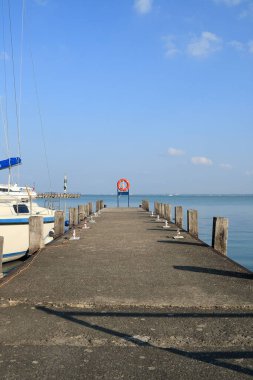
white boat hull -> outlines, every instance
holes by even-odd
[[[0,236],[4,236],[3,253],[3,263],[16,260],[21,258],[27,254],[29,249],[29,220],[30,214],[8,215],[0,215]],[[38,215],[43,216],[44,224],[44,239],[45,245],[54,239],[50,234],[54,227],[54,211],[48,209],[33,205],[33,211],[32,215]],[[7,212],[8,208],[5,203],[5,209]],[[10,205],[10,209],[12,210],[12,205]]]

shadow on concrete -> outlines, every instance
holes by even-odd
[[[184,317],[188,318],[193,317],[197,317],[202,318],[206,316],[213,318],[226,315],[226,318],[233,316],[252,317],[252,313],[181,313],[144,313],[112,312],[68,311],[67,312],[59,311],[42,306],[36,306],[37,309],[48,314],[56,316],[90,329],[123,339],[136,345],[136,346],[147,347],[166,352],[168,352],[194,360],[210,364],[239,373],[253,376],[253,369],[248,367],[243,367],[242,365],[228,362],[230,360],[253,359],[253,351],[210,351],[212,352],[200,351],[196,352],[186,351],[174,348],[159,347],[134,336],[115,330],[82,320],[78,319],[79,316],[86,317],[135,317],[133,318],[142,317],[153,317],[157,318],[158,316],[170,318],[177,317]]]
[[[187,241],[180,239],[180,240],[173,239],[174,238],[172,237],[168,237],[168,239],[172,239],[174,240],[160,240],[156,241],[160,243],[174,244],[187,245],[196,246],[205,247],[209,247],[208,244],[198,241]]]
[[[197,273],[201,273],[218,275],[228,277],[233,277],[247,279],[253,279],[253,274],[251,273],[244,273],[232,271],[223,270],[219,269],[209,268],[194,266],[173,266],[174,268],[178,270],[189,271]]]

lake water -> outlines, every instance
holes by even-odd
[[[130,195],[130,207],[139,207],[143,199],[149,199],[151,211],[153,208],[154,202],[167,203],[173,206],[183,206],[184,214],[184,227],[186,230],[186,225],[187,209],[194,209],[198,210],[199,224],[199,238],[210,245],[212,237],[212,229],[213,217],[225,217],[229,219],[228,256],[242,265],[253,271],[253,195],[175,195],[171,196],[167,195],[145,195]],[[89,202],[93,202],[93,208],[97,199],[101,199],[107,207],[117,207],[117,195],[84,195],[77,199],[67,199],[65,204],[65,200],[61,200],[60,209],[72,207]],[[127,207],[127,196],[121,196],[119,202],[121,207]],[[40,200],[43,205],[44,200]],[[59,208],[59,200],[57,205]]]

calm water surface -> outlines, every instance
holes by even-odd
[[[199,238],[205,242],[211,245],[212,233],[212,220],[214,216],[219,217],[225,217],[229,219],[228,256],[242,265],[253,271],[253,195],[223,196],[212,195],[210,196],[190,195],[132,195],[130,198],[130,207],[139,207],[143,199],[149,200],[151,209],[152,210],[155,201],[171,204],[173,206],[183,206],[184,214],[184,227],[186,230],[186,219],[187,209],[194,209],[198,210],[199,220]],[[84,204],[88,202],[93,202],[93,207],[95,207],[95,202],[99,199],[103,200],[107,207],[117,207],[117,199],[116,195],[84,195],[77,199],[58,200],[54,201],[55,208],[68,211],[68,207],[75,207],[80,204]],[[120,197],[120,207],[127,207],[127,196]],[[37,200],[42,205],[46,204],[44,200]],[[9,263],[9,271],[14,265]]]
[[[183,206],[184,214],[184,227],[186,230],[186,225],[187,209],[194,209],[198,210],[199,220],[199,238],[209,244],[211,244],[212,234],[212,227],[213,217],[225,217],[229,219],[228,256],[242,265],[253,271],[253,195],[239,195],[235,196],[229,195],[202,195],[175,195],[171,196],[167,195],[150,195],[134,195],[130,196],[130,207],[139,207],[143,199],[149,200],[151,209],[152,210],[155,201],[163,203],[168,203],[174,206]],[[92,201],[94,206],[97,199],[102,199],[108,207],[117,207],[117,199],[116,195],[86,195],[76,199],[68,199],[67,201],[61,200],[61,209],[72,207]],[[127,196],[120,197],[120,207],[127,207]]]

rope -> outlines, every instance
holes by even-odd
[[[36,253],[35,255],[34,253],[30,260],[28,258],[29,262],[20,267],[22,268],[17,268],[14,273],[15,274],[10,274],[10,275],[1,279],[0,288],[8,283],[14,278],[16,277],[23,272],[28,269],[35,260],[36,259],[37,259],[39,255],[42,251],[40,248]]]

